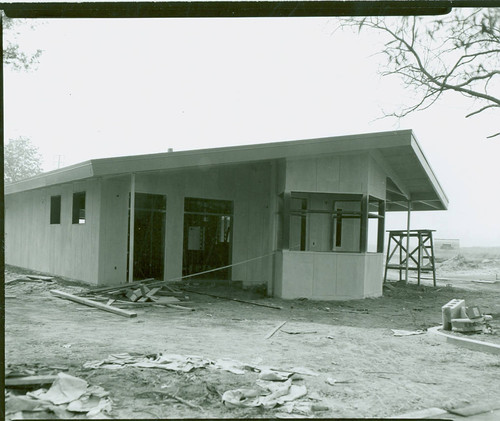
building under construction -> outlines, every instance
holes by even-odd
[[[384,273],[384,220],[387,212],[406,211],[446,210],[448,201],[412,132],[404,130],[388,132],[252,145],[91,160],[44,174],[6,186],[6,263],[96,285],[114,285],[137,279],[151,278],[176,281],[200,272],[200,277],[241,281],[245,284],[267,284],[268,294],[279,297],[336,300],[381,296]]]

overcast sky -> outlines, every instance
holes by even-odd
[[[5,139],[27,136],[40,148],[46,171],[56,168],[58,162],[68,165],[94,158],[201,148],[291,140],[412,128],[450,202],[447,212],[415,212],[412,216],[412,228],[437,229],[436,238],[459,238],[462,246],[500,246],[500,224],[498,220],[500,205],[500,138],[485,139],[499,130],[500,115],[490,111],[465,120],[464,115],[475,109],[472,101],[450,93],[427,111],[416,113],[401,120],[379,118],[403,104],[410,103],[414,92],[404,89],[398,77],[382,78],[377,71],[384,58],[380,55],[381,39],[372,33],[358,34],[335,31],[337,20],[330,18],[277,18],[263,19],[46,20],[36,22],[34,29],[20,27],[19,43],[24,50],[43,49],[43,54],[37,69],[25,73],[5,69]],[[387,229],[405,229],[405,213],[388,215]]]

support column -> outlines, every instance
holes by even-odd
[[[128,282],[133,282],[134,256],[134,233],[135,229],[134,225],[135,219],[135,173],[132,173],[130,183],[130,199],[129,222],[129,250],[128,273]]]
[[[410,255],[409,247],[410,243],[410,226],[411,206],[411,202],[409,199],[407,203],[408,208],[407,215],[407,230],[406,247],[405,278],[405,285],[408,281],[408,271]]]

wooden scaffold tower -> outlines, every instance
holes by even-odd
[[[435,230],[423,229],[417,230],[395,230],[387,231],[389,235],[385,268],[384,281],[387,282],[387,272],[391,269],[399,271],[399,280],[403,280],[402,276],[403,270],[405,274],[404,282],[408,282],[408,271],[417,271],[417,282],[420,286],[421,273],[432,272],[433,280],[433,285],[436,286],[436,281],[435,260],[432,233]],[[412,246],[410,246],[412,238],[417,239],[416,246],[414,240]]]

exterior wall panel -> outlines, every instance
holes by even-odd
[[[100,221],[100,180],[89,180],[65,185],[39,189],[6,196],[6,208],[5,212],[6,222],[6,263],[17,266],[93,284],[97,283],[98,242]],[[86,191],[85,202],[86,224],[72,224],[72,212],[73,192]],[[61,195],[61,224],[50,224],[50,197],[54,195]]]

